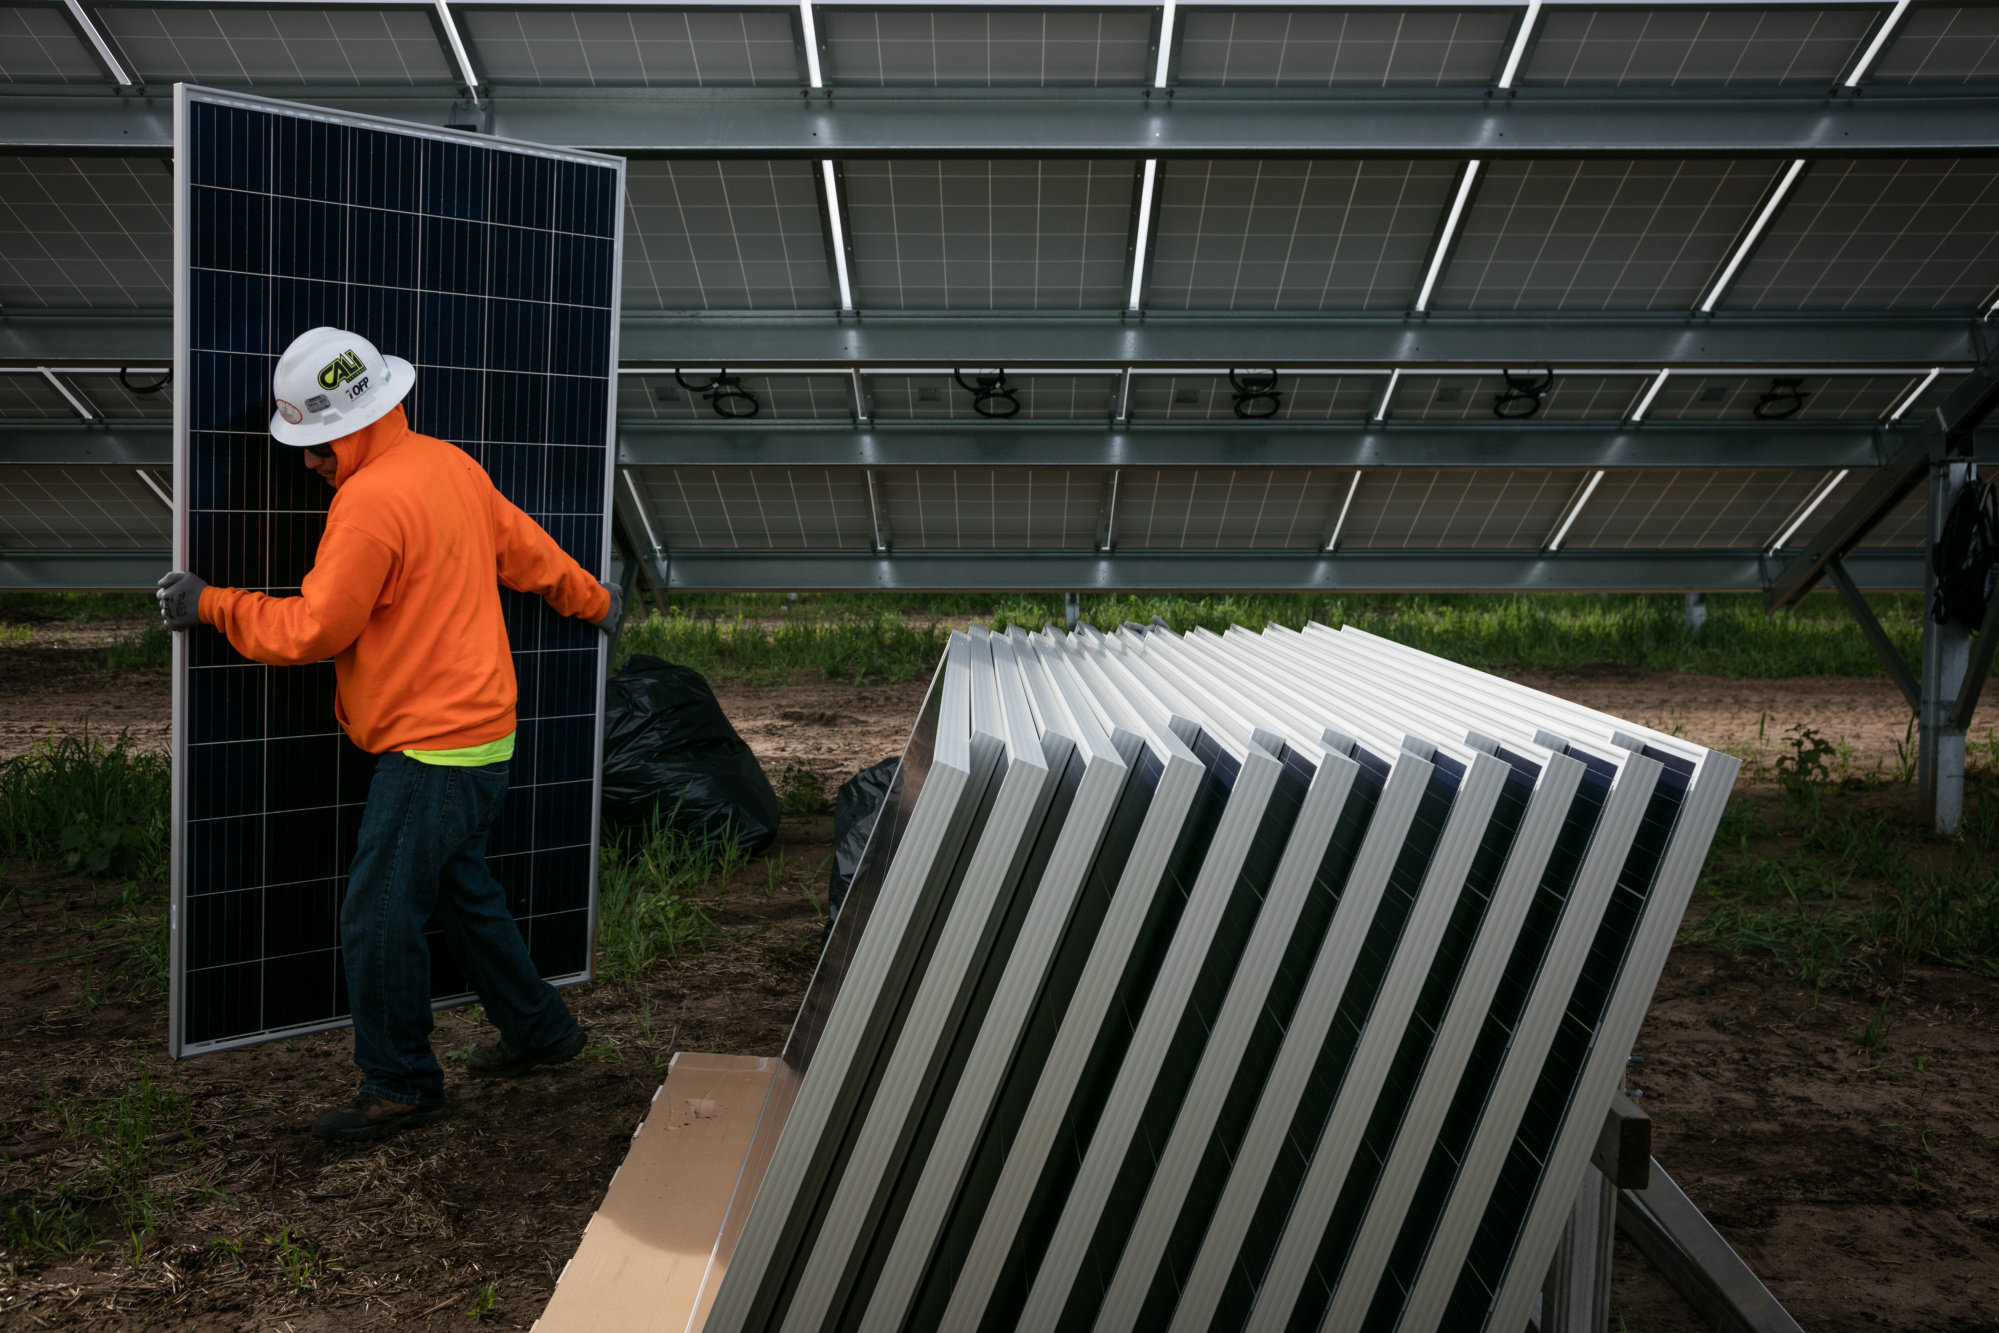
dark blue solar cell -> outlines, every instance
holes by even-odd
[[[347,203],[352,169],[349,159],[350,141],[355,132],[347,126],[311,119],[280,117],[271,122],[273,150],[271,166],[272,190],[275,195],[339,203]]]
[[[268,350],[268,278],[260,274],[242,274],[198,269],[191,271],[189,289],[190,345],[195,350],[263,354]],[[195,422],[197,429],[230,429],[229,425]],[[217,410],[202,395],[195,396],[207,412]],[[268,394],[268,371],[264,389]]]
[[[181,151],[191,168],[187,268],[179,276],[187,336],[187,465],[182,497],[189,563],[213,584],[295,593],[315,557],[331,492],[267,435],[274,359],[295,335],[317,325],[347,326],[419,368],[405,407],[414,428],[460,445],[588,568],[601,563],[613,307],[610,259],[618,225],[616,169],[466,141],[205,102],[191,94]],[[233,904],[190,919],[180,945],[180,1046],[238,1043],[346,1016],[336,919],[375,764],[337,729],[331,664],[278,669],[245,662],[217,632],[191,633],[180,668],[186,702],[179,770],[187,805],[178,864],[182,901],[227,893]],[[602,640],[592,626],[556,615],[538,598],[501,590],[518,679],[520,732],[511,792],[491,832],[492,869],[503,881],[534,956],[563,978],[587,968],[594,755]],[[440,1000],[462,994],[466,981],[433,931],[432,983]],[[218,957],[257,937],[250,957]]]
[[[357,127],[352,133],[350,202],[362,207],[415,214],[422,208],[422,172],[425,139]]]
[[[489,290],[492,295],[522,300],[546,302],[549,298],[552,273],[551,236],[549,232],[509,227],[491,228]]]
[[[486,278],[489,228],[483,224],[442,218],[424,217],[421,225],[419,284],[424,290],[484,296],[488,290]]]
[[[542,444],[546,438],[547,379],[544,375],[507,373],[490,369],[486,376],[486,393],[484,435],[487,440]]]
[[[594,307],[609,306],[612,291],[612,243],[608,239],[557,232],[553,241],[553,289],[563,301]]]
[[[353,211],[342,205],[281,197],[271,202],[270,225],[270,272],[279,275],[342,281],[346,278],[349,247],[347,234],[348,218]]]
[[[542,375],[549,367],[549,306],[543,302],[492,299],[488,301],[486,365],[488,369],[531,373],[540,392],[540,405],[532,437],[537,443],[545,439],[545,431],[541,430],[540,411],[545,411],[546,385]]]
[[[399,288],[414,288],[417,284],[421,259],[420,238],[421,221],[416,215],[353,207],[344,211],[347,221],[347,276],[351,282]]]

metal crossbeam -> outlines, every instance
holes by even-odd
[[[1903,445],[1885,465],[1873,471],[1861,488],[1818,532],[1802,554],[1787,563],[1765,592],[1765,609],[1770,612],[1794,606],[1807,593],[1819,586],[1830,563],[1844,556],[1926,477],[1937,438],[1927,431]]]
[[[1406,97],[1245,95],[1238,90],[1032,89],[1015,96],[985,90],[630,89],[536,90],[512,88],[485,101],[488,133],[521,140],[635,155],[839,158],[852,156],[1163,157],[1354,155],[1402,157],[1667,156],[1787,157],[1977,153],[1999,148],[1999,99],[1987,94],[1827,97],[1817,87],[1804,95],[1577,96],[1521,90],[1503,99],[1472,93]],[[172,144],[170,96],[8,96],[0,128],[0,150],[166,152]],[[301,88],[293,101],[441,127],[451,125],[459,91],[357,93],[353,88]]]
[[[10,591],[152,591],[160,577],[173,568],[170,550],[29,550],[0,548],[0,587]]]
[[[1663,366],[1686,371],[1740,367],[1803,369],[1969,367],[1982,359],[1973,320],[1958,316],[1873,314],[1716,317],[1575,313],[1428,316],[1164,314],[976,312],[928,315],[876,312],[841,317],[832,313],[627,314],[620,325],[621,362],[628,368],[715,367],[785,370],[983,366],[1159,371],[1192,367],[1277,366],[1289,372],[1329,369],[1381,370],[1522,365],[1626,369],[1654,376]],[[171,354],[171,316],[163,311],[118,314],[104,312],[8,313],[0,318],[0,366],[163,363]]]
[[[1766,561],[1760,552],[1675,550],[1644,552],[1585,550],[1560,552],[1347,550],[1340,553],[1134,550],[1018,551],[923,550],[904,547],[887,556],[863,551],[760,552],[684,549],[674,552],[671,570],[673,591],[775,590],[794,591],[1178,591],[1369,592],[1464,591],[1754,591],[1764,586]],[[1920,551],[1869,550],[1846,562],[1857,580],[1870,590],[1905,590],[1921,586],[1924,560]]]
[[[1031,467],[1438,468],[1697,468],[1872,469],[1897,449],[1900,435],[1867,424],[1651,426],[1641,430],[1573,423],[1521,424],[1453,422],[1364,425],[1313,424],[1253,426],[1155,423],[1114,429],[1105,425],[762,423],[707,426],[626,421],[618,429],[620,466],[798,468]],[[172,468],[171,430],[167,422],[77,425],[0,421],[0,466],[102,466]],[[1979,435],[1983,454],[1999,460],[1999,431]]]
[[[619,462],[628,466],[811,468],[970,467],[1229,467],[1872,468],[1897,447],[1896,437],[1866,424],[1797,429],[1744,426],[1645,427],[1479,423],[1472,422],[1373,426],[1310,424],[1263,426],[1148,424],[1115,429],[1105,425],[874,424],[668,425],[626,422],[619,427]]]

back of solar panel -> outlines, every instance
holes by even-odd
[[[586,570],[606,574],[624,162],[620,159],[461,134],[181,85],[176,95],[175,562],[216,585],[293,595],[311,566],[331,492],[268,434],[274,363],[295,336],[321,324],[350,329],[418,368],[405,408],[413,428],[461,447]],[[175,648],[171,1049],[185,1055],[338,1026],[348,1021],[337,919],[374,763],[335,724],[333,663],[274,668],[245,660],[213,628],[177,636]],[[542,974],[557,985],[587,979],[591,970],[605,639],[595,628],[503,587],[500,592],[520,696],[510,791],[494,824],[486,856]],[[467,1000],[465,981],[433,928],[431,994],[438,1007]]]

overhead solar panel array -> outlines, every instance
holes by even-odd
[[[1551,555],[1540,500],[1515,513],[1518,488],[1413,481],[1434,472],[1604,474],[1558,546],[1658,551],[1656,587],[1716,533],[1744,534],[1735,566],[1683,565],[1710,586],[1759,586],[1771,577],[1766,503],[1737,487],[1708,538],[1679,548],[1685,524],[1622,529],[1591,512],[1677,459],[1781,477],[1785,496],[1850,472],[1785,540],[1800,548],[1984,354],[1974,326],[1999,300],[1999,36],[1989,8],[1932,3],[1281,7],[875,5],[162,4],[34,0],[1,8],[0,277],[0,465],[172,466],[148,428],[164,398],[136,398],[114,378],[164,359],[172,291],[171,144],[160,139],[159,96],[176,79],[274,93],[344,109],[612,150],[629,159],[624,207],[621,539],[663,586],[909,586],[895,553],[950,547],[930,479],[1038,461],[1038,430],[1100,428],[1106,439],[1005,484],[1054,505],[1045,522],[969,526],[957,547],[1103,557],[1016,576],[1105,589],[1141,576],[1117,554],[1148,549],[1163,495],[1287,465],[1321,476],[1296,502],[1326,513],[1202,529],[1248,553],[1348,554],[1347,564],[1265,565],[1269,586],[1408,585],[1415,573],[1360,573],[1376,546]],[[1422,586],[1607,586],[1611,565],[1426,565]],[[867,520],[836,538],[781,500],[793,473],[817,472]],[[720,466],[759,479],[688,507],[683,480]],[[988,562],[952,574],[934,561],[906,578],[984,587],[1015,576]],[[125,431],[105,458],[42,434],[65,424]],[[1920,573],[1913,557],[1857,566],[1872,586],[1908,586]],[[0,522],[0,550],[44,550],[37,529]],[[1406,497],[1453,491],[1447,511],[1414,514]],[[819,540],[864,562],[798,562]],[[742,557],[726,567],[692,558],[720,542]],[[730,458],[718,432],[740,432],[756,449]],[[1914,553],[1921,524],[1883,548]]]

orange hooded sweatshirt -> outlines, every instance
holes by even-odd
[[[452,444],[413,432],[400,405],[381,420],[333,443],[337,487],[314,561],[297,597],[275,598],[256,592],[210,586],[202,592],[198,613],[246,657],[272,665],[299,666],[333,658],[337,677],[336,716],[356,745],[367,752],[458,749],[499,740],[516,730],[517,687],[497,584],[540,595],[562,614],[598,621],[609,610],[609,593],[534,521],[500,494],[478,462]]]

